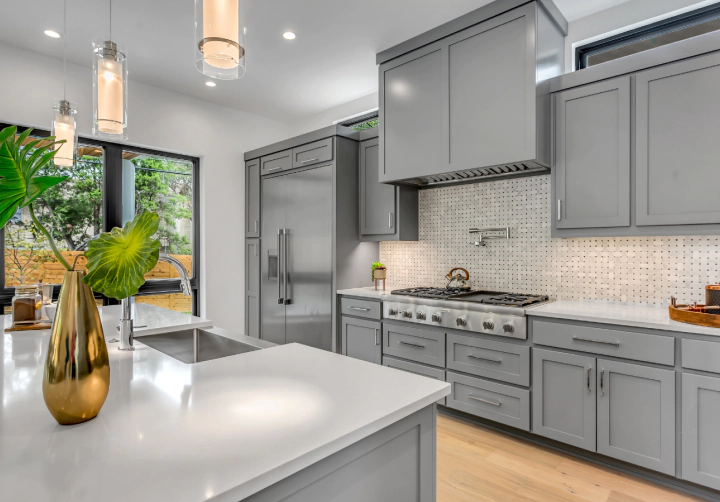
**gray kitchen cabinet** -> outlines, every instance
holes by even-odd
[[[720,200],[715,188],[720,182],[720,172],[716,165],[720,152],[720,143],[717,139],[718,121],[720,114],[720,95],[717,91],[720,80],[720,54],[716,53],[705,57],[690,59],[636,74],[636,225],[713,224],[720,223]]]
[[[613,361],[598,359],[597,364],[597,452],[624,461],[675,476],[675,371],[666,370]]]
[[[378,364],[381,364],[382,358],[382,350],[381,333],[382,327],[380,322],[354,318],[343,316],[341,320],[342,322],[342,353],[347,356]]]
[[[581,448],[592,451],[596,450],[596,433],[595,358],[533,348],[533,393],[532,432],[537,434]]]
[[[720,435],[717,431],[718,419],[720,415],[720,379],[686,373],[682,374],[682,478],[720,491]]]
[[[555,195],[553,229],[616,227],[630,225],[630,167],[631,157],[630,144],[631,138],[630,121],[631,115],[630,76],[625,76],[557,93],[555,97],[556,164],[552,172]]]
[[[379,141],[376,137],[361,142],[360,147],[359,179],[360,189],[359,195],[360,221],[360,239],[366,241],[418,240],[419,236],[418,211],[418,192],[416,188],[387,185],[379,181]]]
[[[246,222],[245,226],[247,238],[260,238],[260,160],[256,159],[246,163],[245,179],[246,187]]]
[[[260,276],[261,272],[260,255],[260,239],[248,239],[246,242],[246,269],[245,322],[245,335],[260,338]]]

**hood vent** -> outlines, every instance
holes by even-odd
[[[490,167],[467,170],[451,173],[441,174],[403,180],[403,184],[419,187],[432,187],[440,185],[469,183],[473,183],[496,180],[502,178],[528,176],[546,174],[550,172],[550,168],[531,161],[509,164]]]

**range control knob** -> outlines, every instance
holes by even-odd
[[[494,328],[494,322],[491,320],[487,320],[483,322],[483,328],[487,330],[493,330]]]
[[[412,318],[412,312],[408,310],[404,310],[402,313],[403,317],[408,318]]]
[[[388,311],[388,315],[392,316],[396,316],[398,314],[398,310],[395,308],[389,308]]]
[[[426,314],[423,312],[422,311],[418,311],[416,314],[416,318],[419,320],[426,320]]]
[[[438,313],[434,313],[433,315],[432,313],[431,320],[434,322],[441,322],[441,315]]]
[[[515,332],[514,331],[514,324],[513,326],[512,322],[506,322],[503,326],[503,328],[504,332],[509,333]]]
[[[467,321],[465,317],[458,317],[456,320],[456,324],[459,326],[467,326]]]

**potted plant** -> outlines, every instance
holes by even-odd
[[[384,264],[377,262],[372,262],[372,281],[382,279],[386,279],[386,274],[387,270]]]

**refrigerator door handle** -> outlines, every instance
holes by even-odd
[[[282,263],[282,244],[284,229],[278,229],[277,243],[278,265],[278,271],[277,275],[278,279],[278,287],[277,304],[284,305],[284,299],[282,295],[282,282],[281,278],[283,273],[281,271]]]
[[[288,293],[288,280],[289,276],[288,271],[288,265],[289,243],[290,229],[284,229],[284,248],[283,253],[284,285],[284,294],[283,296],[285,305],[291,305],[291,299]]]

